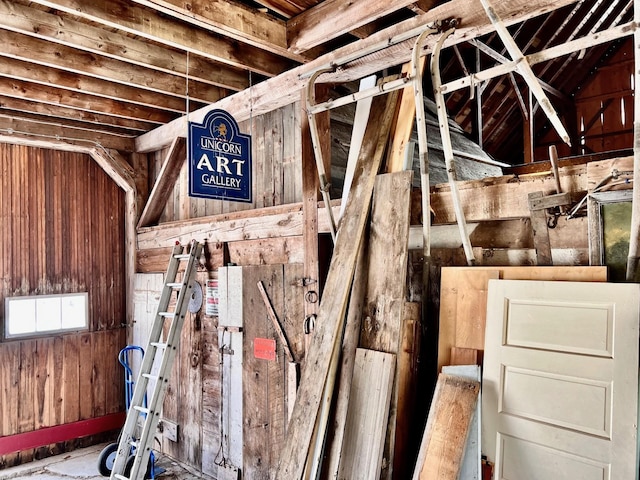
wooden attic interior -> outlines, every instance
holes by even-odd
[[[638,366],[638,292],[636,279],[640,200],[636,200],[634,174],[640,166],[634,86],[638,80],[638,0],[433,1],[301,0],[216,1],[137,0],[133,1],[12,0],[0,3],[0,182],[2,298],[88,293],[86,328],[9,336],[7,310],[0,312],[0,467],[4,469],[117,437],[126,415],[119,351],[127,344],[147,345],[174,245],[202,244],[195,277],[206,301],[217,284],[218,312],[203,308],[187,313],[152,448],[214,479],[243,478],[481,478],[478,451],[487,456],[497,478],[518,478],[513,468],[524,465],[539,478],[590,478],[636,478],[637,442]],[[252,201],[243,203],[189,196],[186,121],[199,122],[213,109],[227,111],[252,138]],[[456,27],[444,41],[438,64],[445,104],[438,109],[430,63],[443,30],[427,35],[418,54],[426,63],[421,77],[430,180],[424,182],[411,61],[416,37],[431,25],[446,30],[453,18]],[[513,305],[592,306],[600,313],[546,314],[534,324],[522,321],[517,307],[502,311],[510,294]],[[360,99],[361,81],[371,75],[407,88]],[[564,143],[541,106],[539,91],[543,91],[572,145]],[[437,376],[450,365],[482,365],[481,377],[460,381],[459,370]],[[309,110],[350,98],[352,102],[308,116]],[[445,110],[452,146],[450,159],[440,116]],[[584,399],[579,418],[562,400]],[[329,213],[342,218],[334,241]],[[544,372],[520,361],[510,363],[516,350]],[[495,389],[508,382],[498,413]],[[327,429],[326,443],[312,441],[316,429]],[[279,322],[291,350],[288,358],[277,328]],[[513,330],[498,323],[514,314]],[[335,403],[324,416],[327,391]],[[319,180],[317,158],[328,178]],[[482,408],[482,425],[472,418]],[[513,58],[514,44],[525,58]],[[557,471],[543,470],[554,459]]]

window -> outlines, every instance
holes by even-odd
[[[88,293],[75,293],[71,294],[12,297],[5,299],[5,338],[24,337],[66,331],[84,330],[88,328]]]

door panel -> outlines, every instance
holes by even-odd
[[[587,479],[610,480],[631,480],[636,478],[636,431],[638,384],[638,326],[640,285],[630,284],[490,280],[489,285],[483,385],[483,451],[495,465],[495,478],[507,480]]]

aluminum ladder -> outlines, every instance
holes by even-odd
[[[116,456],[110,478],[112,480],[138,480],[144,478],[149,460],[152,446],[172,366],[179,344],[181,332],[192,291],[192,286],[203,245],[193,240],[186,252],[182,246],[177,245],[173,248],[156,316],[152,326],[149,341],[143,359],[131,402],[120,437]],[[144,397],[150,382],[155,382],[147,407],[144,406]],[[187,262],[181,281],[176,282],[179,267],[182,262]],[[169,310],[174,291],[177,295],[173,311]],[[152,373],[153,366],[158,364],[156,360],[160,363],[156,373]],[[163,341],[163,331],[167,332]]]

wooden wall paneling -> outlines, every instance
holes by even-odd
[[[35,414],[35,429],[52,426],[51,415],[52,380],[49,375],[53,373],[52,366],[52,338],[42,338],[33,341],[35,348],[33,361],[34,365],[34,387],[33,406]]]
[[[353,377],[349,399],[349,406],[338,478],[372,480],[380,478],[383,456],[392,391],[396,369],[394,354],[359,348],[356,353]]]
[[[283,127],[283,109],[281,108],[271,112],[271,127],[270,131],[271,145],[271,150],[270,154],[272,161],[272,205],[280,205],[283,203],[284,189],[284,181],[283,174],[284,170],[283,159],[283,145],[284,141],[283,134],[284,134]]]
[[[180,452],[178,459],[198,469],[201,469],[202,448],[201,429],[202,411],[201,407],[202,403],[201,352],[202,343],[200,321],[197,314],[190,313],[186,317],[181,336],[179,356],[180,360],[178,365],[174,365],[173,369],[179,368],[178,372],[181,378],[179,389],[178,410],[178,422],[180,431],[178,445]]]
[[[103,360],[104,368],[104,380],[106,389],[105,394],[105,414],[109,414],[118,412],[122,410],[121,394],[123,390],[119,387],[123,382],[118,380],[121,378],[120,371],[121,367],[118,361],[118,353],[125,343],[123,337],[124,329],[114,329],[106,332],[105,356]]]
[[[244,266],[255,265],[270,265],[296,263],[302,263],[304,259],[303,236],[287,236],[289,237],[270,238],[232,242],[227,243],[230,262],[235,264]]]
[[[528,193],[538,191],[549,193],[556,191],[553,176],[550,172],[545,176],[535,175],[507,176],[459,182],[460,199],[468,222],[528,217],[529,213],[527,198]],[[435,212],[435,224],[455,223],[455,217],[452,204],[451,194],[447,185],[443,184],[433,187],[431,196],[432,206]],[[562,189],[578,196],[586,190],[586,165],[559,167],[560,178]]]
[[[50,409],[51,413],[51,425],[60,425],[64,423],[63,416],[63,398],[64,376],[64,343],[63,336],[55,336],[53,339],[52,354],[50,358],[49,371],[49,375],[51,383]]]
[[[77,335],[67,335],[63,337],[63,356],[64,360],[62,397],[63,399],[63,423],[69,423],[79,421],[81,412],[80,403],[80,346],[81,336]]]
[[[181,424],[181,407],[182,383],[183,379],[182,370],[182,362],[183,356],[180,349],[175,356],[173,367],[171,370],[163,404],[162,417],[178,425],[178,442],[169,441],[166,437],[162,437],[162,451],[171,457],[182,460],[182,449],[181,442],[183,434],[183,427]],[[167,338],[169,327],[169,322],[165,322],[163,329],[163,338]],[[180,342],[181,346],[187,330],[186,320],[181,333]],[[174,308],[176,296],[172,295],[169,306],[170,310]]]
[[[79,347],[79,404],[80,420],[89,419],[93,417],[94,409],[94,398],[97,394],[92,387],[93,377],[93,364],[92,360],[93,336],[89,333],[85,333],[80,336]]]
[[[8,149],[0,148],[0,213],[2,220],[4,235],[12,235],[11,203],[12,195],[12,184],[11,180],[12,176],[12,162],[10,161]],[[11,289],[11,285],[12,245],[13,244],[3,239],[0,246],[1,257],[0,272],[0,294],[4,298]],[[0,313],[1,320],[0,325],[4,332],[4,309]]]
[[[243,477],[248,478],[270,478],[285,431],[284,419],[285,407],[285,387],[283,371],[286,362],[282,347],[276,339],[275,331],[267,315],[266,308],[257,286],[258,281],[262,281],[278,318],[284,310],[283,285],[283,271],[282,266],[243,267],[243,282],[242,291],[243,301],[245,346],[243,356],[243,406],[244,410],[243,455]],[[276,343],[276,359],[272,361],[255,357],[253,345],[256,338],[263,338],[273,339]]]
[[[295,113],[300,112],[300,107],[297,101],[283,108],[283,123],[282,127],[283,137],[282,150],[283,148],[283,192],[282,203],[288,204],[297,202],[301,200],[302,184],[301,139],[301,129],[300,120]]]
[[[438,370],[451,362],[450,353],[452,347],[471,348],[482,352],[484,348],[484,335],[486,320],[486,296],[489,279],[585,281],[607,281],[606,267],[588,267],[584,266],[562,267],[548,266],[544,267],[524,266],[520,267],[514,266],[495,267],[477,266],[475,267],[443,267],[441,271],[441,290],[438,339]]]
[[[18,389],[20,396],[17,406],[18,414],[18,433],[33,431],[36,425],[35,398],[36,384],[35,386],[36,356],[36,342],[27,340],[20,343],[20,352],[19,356],[20,362],[19,370]]]
[[[92,386],[94,394],[93,411],[91,418],[105,415],[106,411],[106,382],[115,380],[113,379],[107,379],[105,375],[105,365],[108,360],[106,340],[109,331],[102,331],[93,333],[92,348]],[[80,401],[83,402],[84,394]]]
[[[286,333],[294,359],[299,363],[304,359],[304,320],[305,316],[304,303],[304,288],[301,283],[304,273],[304,266],[301,260],[297,262],[284,265],[283,291],[284,299],[283,311],[277,313]]]
[[[18,427],[19,411],[18,406],[20,402],[20,342],[9,342],[0,345],[0,407],[1,415],[0,436],[7,436],[18,432]]]

